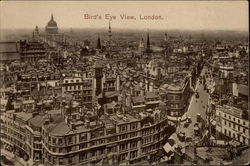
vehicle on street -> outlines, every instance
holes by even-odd
[[[196,98],[199,98],[199,94],[196,90]]]

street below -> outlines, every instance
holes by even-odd
[[[177,128],[177,132],[181,132],[185,133],[185,136],[190,138],[194,138],[194,126],[197,121],[197,115],[200,114],[201,118],[206,119],[206,111],[208,104],[209,95],[205,89],[204,91],[204,87],[203,84],[198,81],[200,80],[197,80],[197,82],[195,90],[198,92],[199,96],[200,97],[196,97],[195,93],[191,98],[188,110],[188,111],[183,115],[191,118],[191,123],[186,127],[185,128],[183,123],[178,126]],[[202,71],[200,77],[205,76],[207,69],[205,66],[204,69]]]

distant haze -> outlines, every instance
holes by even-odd
[[[104,16],[106,14],[110,14],[116,16],[116,20],[111,20],[112,28],[125,29],[154,29],[165,30],[169,29],[192,30],[233,30],[248,31],[248,1],[204,1],[200,2],[196,1],[179,1],[175,2],[171,1],[136,1],[132,2],[128,1],[109,2],[103,1],[86,2],[80,1],[69,2],[63,1],[40,1],[36,2],[30,1],[24,2],[11,1],[9,2],[5,1],[1,3],[1,23],[0,27],[3,29],[8,29],[33,28],[37,25],[40,29],[44,29],[50,18],[52,13],[59,28],[107,28],[108,24],[108,20],[104,19],[84,19],[84,14]],[[160,20],[139,20],[139,15],[145,16],[150,15],[159,15],[164,19]],[[137,20],[123,20],[120,18],[120,14],[135,16]]]

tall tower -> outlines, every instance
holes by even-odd
[[[147,32],[147,49],[150,50],[150,43],[149,32]]]
[[[95,93],[96,91],[95,95],[97,96],[102,92],[103,84],[102,86],[103,72],[103,67],[101,63],[99,63],[101,62],[97,60],[94,65],[94,70],[95,74],[94,72],[95,82]]]
[[[143,37],[142,37],[139,43],[139,52],[142,54],[144,50],[144,41]]]
[[[35,28],[35,34],[38,35],[39,35],[39,30],[37,25]]]
[[[167,32],[165,32],[164,37],[164,41],[168,41],[168,36]]]
[[[39,38],[39,31],[38,26],[36,26],[34,31],[33,32],[32,36],[33,40],[38,40]]]
[[[149,32],[147,32],[147,37],[146,50],[145,52],[147,53],[151,53],[152,52],[151,49],[150,40],[149,36]]]
[[[112,37],[111,26],[111,22],[109,20],[109,25],[108,34],[109,40],[108,42],[109,52],[111,48]]]
[[[100,51],[101,47],[101,42],[99,32],[98,34],[97,46],[97,50],[98,48]]]

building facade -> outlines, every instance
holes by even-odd
[[[181,117],[187,110],[188,106],[188,102],[190,98],[191,93],[190,84],[190,77],[185,77],[184,81],[182,82],[184,83],[179,86],[173,86],[171,85],[166,87],[164,91],[164,96],[166,103],[167,107],[168,106],[167,110],[167,114],[170,116],[175,117]]]
[[[20,58],[22,62],[35,62],[39,60],[46,59],[46,49],[43,43],[35,41],[31,41],[21,40],[20,43]]]
[[[237,108],[232,106],[226,105],[222,106],[224,107],[218,107],[216,110],[216,117],[217,121],[216,126],[216,131],[230,138],[231,139],[241,143],[244,145],[249,145],[249,125],[248,116],[244,115],[244,114],[243,110]]]
[[[3,130],[1,130],[1,141],[12,147],[13,151],[13,152],[17,154],[25,159],[27,159],[29,158],[29,154],[27,153],[26,136],[26,125],[28,122],[28,121],[32,116],[32,114],[30,113],[19,112],[11,111],[7,111],[9,112],[5,112],[3,116],[3,120],[1,124]]]
[[[166,132],[169,127],[166,119],[162,119],[156,122],[157,119],[152,118],[140,120],[134,118],[127,114],[128,115],[111,115],[110,118],[103,116],[97,121],[88,122],[87,126],[80,126],[79,124],[71,122],[69,126],[66,121],[61,117],[57,117],[59,123],[55,124],[54,119],[43,126],[42,134],[43,142],[43,158],[42,160],[45,165],[68,165],[95,164],[101,160],[106,159],[112,164],[128,163],[133,164],[146,160],[164,145],[166,136],[172,131]],[[114,120],[118,120],[116,124],[111,123]],[[63,129],[59,131],[59,127]]]

